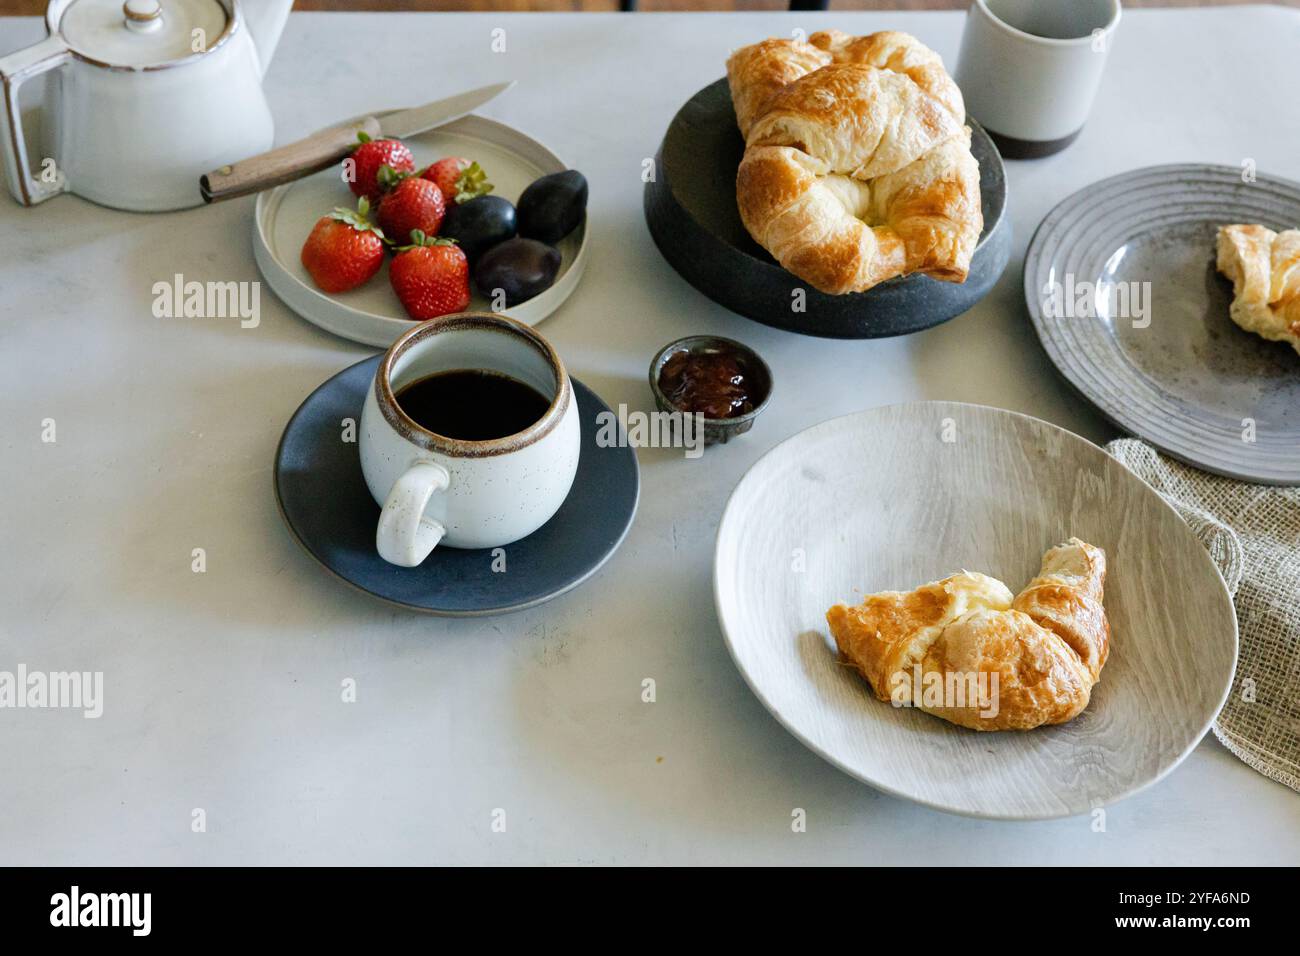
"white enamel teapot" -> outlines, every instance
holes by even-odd
[[[288,0],[51,0],[46,13],[47,39],[0,59],[4,99],[0,148],[10,190],[19,202],[31,206],[67,190],[106,206],[143,212],[179,209],[200,204],[199,177],[210,170],[269,149],[273,139],[273,122],[261,83],[293,3]],[[48,156],[28,155],[18,94],[25,80],[55,70],[57,82],[47,83],[42,119]]]

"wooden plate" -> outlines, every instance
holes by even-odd
[[[720,521],[714,566],[716,608],[728,648],[749,685],[777,719],[807,746],[852,776],[896,795],[950,812],[993,818],[1042,818],[1084,813],[1138,791],[1170,773],[1205,734],[1229,692],[1236,659],[1237,629],[1231,599],[1212,561],[1182,519],[1153,490],[1098,447],[1049,423],[1006,411],[961,403],[923,402],[871,409],[823,423],[792,437],[759,460],[737,486]],[[1111,628],[1111,652],[1086,711],[1068,724],[1025,732],[980,733],[877,700],[855,671],[839,663],[823,614],[830,606],[885,589],[906,590],[964,569],[992,574],[1017,592],[1037,571],[1044,551],[1073,534],[1106,550],[1105,605]]]
[[[655,178],[645,185],[644,212],[652,237],[669,264],[696,289],[730,310],[768,325],[800,333],[837,338],[872,338],[906,334],[935,326],[968,310],[988,293],[1006,266],[1012,241],[1003,164],[994,143],[974,120],[966,120],[973,132],[972,151],[980,166],[984,228],[965,283],[944,283],[919,274],[886,281],[866,292],[834,296],[818,292],[781,267],[744,229],[735,199],[735,175],[744,150],[725,77],[700,91],[675,116],[655,158]],[[796,288],[806,291],[806,311],[796,313],[790,305]]]
[[[1051,360],[1069,383],[1118,426],[1196,467],[1234,478],[1275,484],[1300,485],[1300,357],[1289,345],[1269,341],[1240,329],[1228,316],[1233,285],[1216,271],[1216,233],[1221,224],[1260,223],[1276,230],[1300,227],[1300,184],[1264,175],[1246,183],[1240,168],[1203,165],[1172,165],[1135,170],[1091,185],[1063,200],[1041,223],[1028,248],[1024,277],[1026,302],[1036,330]],[[1088,292],[1085,283],[1118,291],[1093,297],[1101,309],[1062,308]],[[1142,315],[1130,291],[1126,305],[1118,289],[1134,290],[1150,308]],[[1052,285],[1077,290],[1054,301],[1045,293]]]
[[[366,285],[343,294],[325,294],[316,287],[299,261],[302,245],[315,222],[334,207],[355,205],[355,198],[342,181],[338,169],[333,167],[300,180],[265,192],[258,196],[254,221],[254,252],[260,271],[276,295],[303,318],[335,334],[355,341],[385,349],[413,324],[389,285],[387,266]],[[420,168],[446,155],[459,155],[478,161],[495,187],[494,193],[515,202],[524,189],[538,177],[570,168],[556,154],[524,133],[487,118],[472,115],[406,140]],[[533,326],[554,312],[574,292],[583,272],[588,254],[586,221],[557,246],[563,256],[559,274],[553,286],[533,299],[502,312]],[[490,305],[475,290],[469,310],[487,311]]]

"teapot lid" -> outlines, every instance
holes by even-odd
[[[144,69],[183,59],[212,48],[224,34],[229,18],[225,7],[216,0],[73,0],[60,19],[59,30],[68,44],[76,53],[111,66]]]

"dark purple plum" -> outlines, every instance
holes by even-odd
[[[551,286],[557,277],[562,257],[555,248],[533,239],[513,238],[494,246],[481,256],[474,268],[474,278],[480,293],[496,304],[498,289],[504,294],[504,306],[510,307],[533,298]]]
[[[500,196],[486,195],[461,203],[452,202],[449,207],[437,237],[456,240],[473,266],[477,259],[490,248],[516,235],[516,208]]]
[[[517,203],[518,235],[550,244],[556,244],[575,229],[583,219],[588,197],[588,185],[584,176],[576,170],[568,170],[539,178],[526,188]]]

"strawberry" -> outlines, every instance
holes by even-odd
[[[470,300],[468,261],[463,251],[451,240],[427,237],[417,229],[412,235],[412,244],[401,248],[390,264],[389,275],[392,286],[410,317],[418,321],[465,310]]]
[[[394,139],[372,140],[365,132],[358,132],[359,144],[345,163],[345,176],[353,193],[359,197],[364,196],[374,201],[403,175],[413,174],[415,170],[414,159],[410,151],[401,141]]]
[[[369,221],[369,201],[363,197],[359,201],[357,211],[338,207],[330,214],[318,220],[304,244],[301,254],[302,263],[320,289],[330,293],[343,292],[361,285],[374,276],[383,263],[385,251],[382,231]]]
[[[446,209],[444,197],[440,189],[430,181],[420,178],[407,178],[400,182],[384,195],[379,207],[377,216],[379,224],[390,241],[399,244],[410,242],[413,231],[418,230],[429,236],[436,235],[442,224]]]
[[[492,191],[493,185],[486,180],[486,174],[477,163],[460,157],[446,157],[429,166],[420,174],[422,178],[433,182],[441,189],[449,204],[453,202],[462,203]]]

